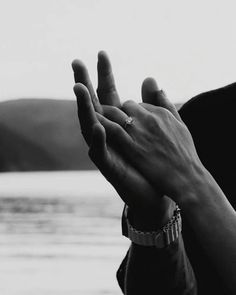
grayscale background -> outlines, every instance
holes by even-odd
[[[140,102],[140,85],[147,76],[154,77],[173,102],[180,105],[196,94],[235,82],[236,72],[236,34],[235,1],[199,1],[118,0],[0,0],[0,208],[0,295],[34,295],[121,294],[115,276],[116,271],[129,246],[129,241],[121,235],[120,220],[123,204],[116,193],[92,164],[87,155],[87,148],[80,133],[73,90],[73,76],[70,64],[74,58],[82,59],[87,66],[96,89],[96,60],[98,50],[106,50],[111,59],[119,93],[123,100],[132,99]]]

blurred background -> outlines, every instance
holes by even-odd
[[[0,98],[5,99],[22,97],[73,98],[72,89],[73,84],[70,63],[75,58],[81,58],[87,65],[95,84],[96,80],[96,55],[99,50],[106,50],[111,57],[119,91],[123,98],[140,99],[140,84],[146,76],[153,76],[167,92],[173,101],[184,101],[198,93],[210,89],[216,88],[235,81],[236,62],[234,57],[236,48],[235,20],[235,1],[231,0],[221,1],[215,0],[199,1],[183,0],[177,1],[165,0],[131,0],[127,1],[103,0],[20,0],[1,0],[0,19],[0,79],[1,83]]]
[[[116,0],[0,0],[0,208],[0,293],[4,295],[93,294],[121,294],[116,282],[115,273],[130,243],[121,235],[120,220],[123,205],[116,193],[95,168],[88,158],[86,146],[81,138],[72,88],[74,83],[70,63],[75,58],[81,59],[86,63],[95,87],[97,82],[96,71],[97,51],[106,50],[111,59],[118,89],[122,100],[131,99],[139,101],[141,84],[145,77],[152,76],[167,93],[171,100],[178,105],[200,93],[235,82],[236,72],[236,34],[235,1],[201,1]]]

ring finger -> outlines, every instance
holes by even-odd
[[[135,119],[134,118],[129,116],[124,112],[118,108],[111,106],[106,106],[108,105],[104,106],[103,107],[103,115],[110,120],[118,124],[124,129],[128,132],[133,123]]]

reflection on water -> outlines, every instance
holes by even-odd
[[[122,207],[122,203],[111,188],[97,172],[82,173],[76,172],[59,172],[55,173],[29,173],[1,174],[0,179],[0,275],[1,280],[0,289],[0,294],[6,295],[21,294],[27,295],[70,294],[121,294],[115,279],[115,272],[128,246],[128,242],[121,236],[120,223],[120,218]]]

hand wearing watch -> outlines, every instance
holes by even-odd
[[[176,209],[175,209],[172,217],[167,224],[157,231],[141,231],[134,228],[130,223],[128,216],[128,207],[126,204],[124,211],[124,216],[126,224],[126,230],[122,229],[122,234],[130,239],[134,243],[143,246],[154,246],[158,248],[164,248],[168,246],[173,242],[177,240],[182,230],[182,222],[179,208],[176,204]]]

